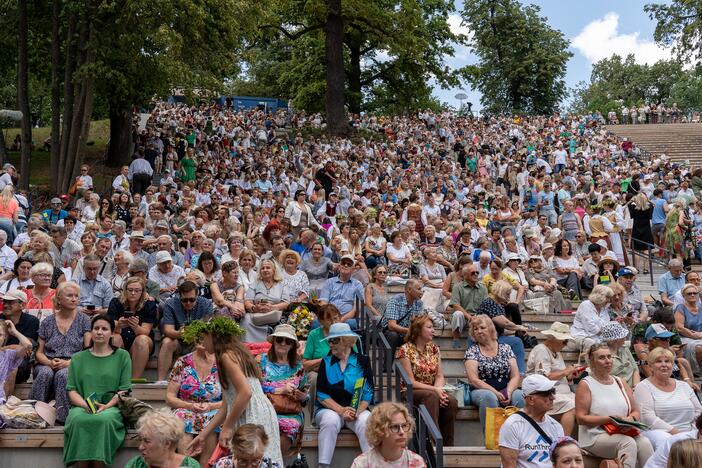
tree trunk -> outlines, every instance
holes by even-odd
[[[73,118],[74,102],[74,98],[75,94],[74,87],[73,75],[76,68],[77,44],[76,33],[77,13],[71,12],[68,19],[68,24],[66,40],[66,62],[64,74],[64,88],[63,121],[61,137],[61,144],[58,171],[56,174],[59,185],[64,177],[68,146]]]
[[[351,44],[347,43],[350,53],[350,69],[348,75],[348,102],[349,112],[356,114],[360,114],[361,110],[362,94],[361,71],[361,59],[360,44],[353,43]]]
[[[18,109],[23,113],[21,121],[21,141],[20,182],[20,188],[25,189],[29,188],[29,175],[31,147],[32,143],[31,132],[31,119],[29,103],[28,62],[28,25],[27,0],[19,0],[18,51],[18,88],[17,92],[18,104]]]
[[[0,128],[0,165],[3,165],[7,160],[7,153],[5,141],[4,134],[1,127]]]
[[[61,0],[53,0],[52,23],[52,36],[51,55],[52,59],[51,82],[51,110],[52,114],[51,123],[51,151],[50,162],[52,175],[57,176],[59,172],[59,166],[61,150],[61,94],[60,71],[61,49],[59,27],[60,26]],[[51,193],[59,193],[58,181],[58,177],[50,177],[50,187]]]
[[[345,136],[351,131],[345,109],[345,77],[343,51],[344,24],[342,15],[341,0],[328,0],[328,8],[325,29],[325,37],[326,81],[327,86],[326,93],[326,107],[327,131],[333,135]]]
[[[110,123],[110,138],[105,166],[116,168],[129,164],[132,150],[132,110],[130,106],[117,106],[110,105],[109,113]]]

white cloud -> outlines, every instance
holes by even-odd
[[[625,57],[629,54],[634,54],[636,62],[650,64],[662,59],[667,59],[671,57],[670,50],[662,48],[650,40],[640,38],[640,34],[636,32],[629,34],[619,33],[619,15],[614,12],[609,12],[603,18],[595,20],[586,25],[580,33],[572,39],[571,45],[593,63],[616,54]]]
[[[463,34],[467,36],[471,34],[469,29],[466,25],[462,24],[462,19],[460,15],[452,14],[448,16],[448,22],[451,32],[455,34]]]

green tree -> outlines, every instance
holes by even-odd
[[[544,17],[539,16],[540,9],[535,6],[523,6],[516,0],[465,0],[462,17],[473,34],[470,44],[471,49],[479,58],[478,63],[464,68],[463,73],[466,79],[482,93],[481,101],[486,111],[494,113],[508,112],[538,114],[547,114],[553,111],[566,93],[564,80],[567,62],[572,55],[568,50],[568,42],[561,32],[550,27]]]
[[[644,9],[652,20],[656,20],[656,28],[654,32],[654,39],[663,45],[672,47],[678,59],[684,63],[690,60],[699,65],[702,61],[702,0],[671,0],[664,3],[653,3],[645,5]]]

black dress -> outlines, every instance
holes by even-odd
[[[653,237],[650,224],[653,210],[653,206],[649,204],[649,208],[645,210],[637,210],[634,205],[631,204],[628,206],[633,223],[632,233],[633,243],[632,248],[637,251],[645,251],[649,249],[648,244],[653,244]]]

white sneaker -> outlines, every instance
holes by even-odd
[[[167,385],[169,382],[165,380],[161,380],[153,382],[153,385]]]

